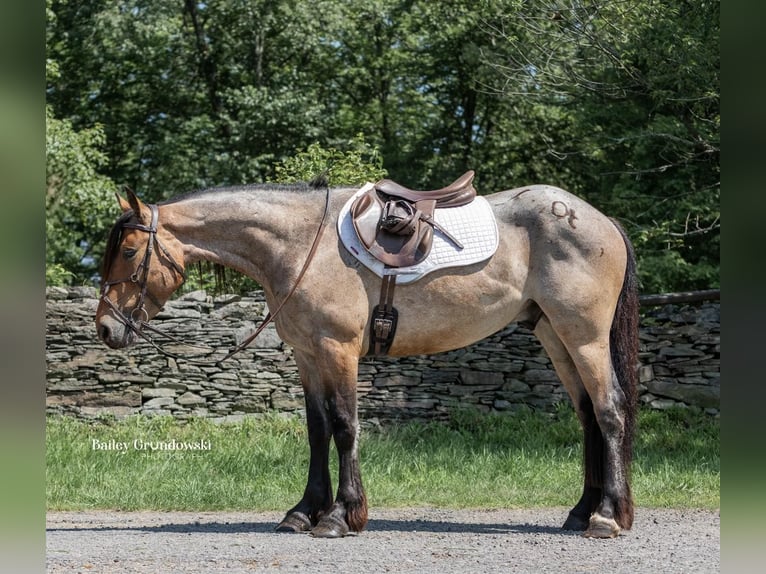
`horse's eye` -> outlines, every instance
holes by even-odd
[[[137,251],[136,249],[130,248],[125,248],[123,251],[123,256],[126,260],[130,260],[131,259],[136,255]]]

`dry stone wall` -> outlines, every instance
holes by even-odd
[[[47,411],[86,418],[109,414],[121,417],[136,413],[233,420],[270,411],[293,413],[303,412],[303,394],[290,347],[281,341],[270,325],[250,347],[221,364],[197,364],[164,356],[144,341],[126,350],[110,350],[98,340],[93,319],[97,303],[97,291],[88,287],[47,289]],[[514,323],[503,330],[467,348],[441,354],[397,359],[363,359],[360,363],[358,388],[360,419],[373,424],[402,419],[429,419],[446,417],[453,408],[468,406],[485,411],[550,410],[568,399],[545,352],[531,332]],[[717,414],[720,403],[720,306],[717,302],[685,306],[652,307],[643,309],[640,336],[640,401],[648,407],[660,409],[679,404]],[[209,296],[203,292],[192,292],[168,303],[152,325],[184,342],[167,342],[163,348],[184,357],[194,355],[206,360],[221,359],[232,346],[245,339],[261,322],[267,310],[262,294]]]

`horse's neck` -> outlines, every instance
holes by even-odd
[[[184,245],[184,259],[187,264],[204,260],[237,270],[253,278],[268,289],[273,283],[275,292],[282,291],[279,282],[288,282],[297,275],[301,254],[309,247],[321,217],[321,207],[318,194],[268,190],[246,190],[199,194],[175,203],[167,204],[167,229]]]

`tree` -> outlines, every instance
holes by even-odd
[[[636,247],[644,290],[652,292],[674,289],[703,288],[718,285],[720,216],[719,7],[718,1],[661,3],[652,1],[608,2],[601,0],[577,0],[566,4],[545,0],[525,2],[520,11],[509,13],[503,24],[490,26],[493,34],[502,43],[492,58],[504,81],[500,91],[510,95],[521,94],[566,113],[574,129],[566,131],[568,139],[550,138],[553,155],[582,175],[575,189],[604,211],[625,221]]]
[[[78,283],[90,280],[96,273],[107,231],[112,219],[113,193],[117,186],[109,179],[97,171],[109,161],[103,150],[105,139],[103,127],[98,124],[77,131],[70,120],[56,118],[52,105],[46,105],[46,284],[53,285]],[[58,61],[49,57],[46,63],[46,78],[49,85],[62,79]],[[46,7],[47,18],[50,26],[56,26],[56,15],[52,8],[53,0],[47,0]],[[47,39],[49,46],[54,40],[49,27]]]
[[[106,177],[97,173],[98,168],[106,163],[106,156],[100,149],[104,142],[104,132],[99,126],[77,132],[67,120],[56,119],[49,106],[46,110],[46,283],[53,285],[77,283],[86,281],[96,274],[107,233],[113,218],[114,192],[117,187]]]
[[[339,150],[333,147],[326,148],[317,143],[313,143],[305,150],[300,150],[294,155],[287,158],[275,167],[275,181],[284,183],[325,179],[330,186],[350,185],[348,186],[361,185],[369,181],[373,182],[385,177],[387,172],[382,165],[382,156],[377,148],[372,146],[365,141],[363,134],[358,134],[344,146],[345,150]]]
[[[133,0],[76,2],[49,0],[47,51],[62,73],[48,79],[48,104],[74,133],[89,137],[104,156],[91,165],[110,180],[133,188],[152,202],[196,188],[271,180],[295,175],[294,166],[317,165],[352,149],[347,144],[363,133],[364,144],[379,151],[388,176],[412,187],[440,187],[467,169],[476,169],[476,186],[481,194],[532,183],[549,183],[569,189],[625,223],[637,249],[645,292],[716,286],[719,261],[719,109],[718,2],[682,0],[678,2],[582,0],[498,0],[429,2],[425,0],[318,0],[309,4],[287,0]]]
[[[49,21],[49,53],[66,72],[48,85],[48,101],[78,129],[98,123],[104,126],[109,160],[105,173],[116,181],[142,191],[151,200],[161,199],[189,189],[270,179],[275,162],[321,138],[324,105],[319,95],[315,69],[323,68],[320,58],[324,46],[315,29],[333,14],[332,2],[302,3],[268,0],[226,0],[208,3],[168,0],[73,3],[60,0],[52,2],[55,18]]]

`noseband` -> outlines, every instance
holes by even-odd
[[[292,288],[273,313],[269,312],[259,327],[255,331],[220,360],[214,361],[202,361],[180,356],[165,350],[143,331],[149,330],[174,342],[181,343],[178,339],[148,324],[149,317],[144,305],[147,297],[159,308],[163,307],[148,290],[148,277],[153,248],[155,244],[183,280],[181,284],[186,281],[186,275],[183,267],[175,261],[170,253],[157,238],[158,208],[153,204],[148,205],[151,212],[151,222],[149,226],[136,223],[124,223],[123,227],[140,230],[149,233],[150,237],[143,259],[137,270],[127,278],[114,281],[103,281],[101,298],[127,328],[150,344],[161,353],[171,358],[184,360],[190,363],[202,365],[219,364],[245,348],[275,319],[297,288],[315,254],[327,222],[330,192],[327,186],[323,214],[318,228],[309,252]],[[107,297],[107,293],[112,286],[127,282],[138,283],[141,290],[137,305],[126,315]]]

